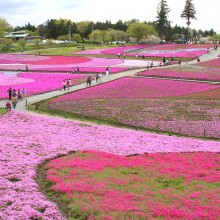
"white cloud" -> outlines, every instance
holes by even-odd
[[[97,21],[111,20],[113,24],[120,19],[124,21],[134,19],[138,19],[141,21],[155,21],[157,12],[157,6],[160,0],[137,0],[133,1],[123,0],[113,0],[109,1],[97,0],[24,0],[6,0],[0,2],[0,8],[1,16],[11,23],[14,26],[21,26],[29,23],[36,25],[43,23],[49,19],[58,18],[56,19],[63,18],[70,19],[75,22],[79,21],[88,20],[96,22]],[[213,29],[218,32],[220,32],[220,27],[218,23],[218,16],[220,5],[220,0],[214,0],[205,1],[199,0],[193,0],[195,7],[197,20],[192,20],[191,25],[192,28],[207,30]],[[186,21],[180,18],[180,14],[184,8],[185,0],[167,0],[167,4],[171,10],[169,14],[169,18],[172,22],[172,27],[176,24],[182,26],[186,26]]]

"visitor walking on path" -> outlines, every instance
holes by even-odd
[[[69,90],[70,87],[70,83],[68,78],[66,81],[68,90]]]
[[[26,91],[24,87],[22,89],[21,95],[22,93],[22,99],[26,98]]]
[[[63,86],[64,92],[66,89],[66,82],[67,81],[63,80]]]
[[[110,67],[107,67],[106,70],[106,75],[110,75]]]
[[[12,96],[12,91],[11,87],[7,90],[9,99],[10,101]]]
[[[21,100],[22,98],[20,90],[18,88],[17,97],[18,95],[18,100]]]
[[[97,83],[98,83],[99,75],[100,74],[96,74],[95,78],[96,82]]]
[[[90,74],[87,79],[87,83],[86,86],[90,86],[91,84],[91,79],[92,81],[91,76]]]
[[[68,79],[69,87],[73,86],[72,85],[72,83],[71,79]]]
[[[12,101],[12,105],[15,110],[17,102],[17,97],[16,96],[12,96],[11,101]]]

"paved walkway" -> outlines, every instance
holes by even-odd
[[[86,83],[83,83],[78,85],[72,86],[69,90],[63,91],[58,90],[51,92],[49,92],[42,94],[31,96],[24,100],[18,102],[16,108],[17,109],[23,111],[28,111],[27,106],[29,104],[33,104],[38,102],[44,100],[51,98],[68,93],[82,89],[86,88]],[[141,69],[136,69],[125,71],[118,73],[106,76],[107,75],[103,75],[102,82],[103,83],[118,79],[127,76],[135,76],[137,72],[147,70],[147,68],[139,68]],[[207,54],[205,54],[201,56],[200,57],[201,62],[203,62],[211,60],[216,59],[220,53],[218,47],[218,51],[212,50]],[[182,62],[181,66],[182,65],[196,64],[198,60],[192,60],[194,61],[186,62]],[[5,107],[5,105],[8,100],[0,100],[0,107]],[[185,81],[190,81],[203,82],[205,81],[196,80],[183,80]],[[92,86],[98,85],[97,84],[94,79],[92,82]],[[174,78],[171,80],[182,80],[184,79],[174,79]],[[161,78],[163,79],[170,80],[170,78]],[[158,78],[156,77],[148,77],[151,78]]]

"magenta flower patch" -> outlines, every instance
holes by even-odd
[[[220,66],[220,59],[216,59],[214,60],[208,61],[199,63],[196,65],[207,67],[215,67],[219,68]]]
[[[143,98],[159,98],[166,97],[181,96],[186,95],[203,92],[210,90],[216,89],[220,87],[219,85],[212,85],[204,83],[187,82],[179,81],[163,80],[153,79],[139,78],[129,77],[125,77],[118,80],[103,84],[84,90],[79,91],[75,93],[65,95],[54,100],[53,103],[73,100],[92,99],[92,98],[99,99],[120,99],[124,98],[128,99]],[[132,87],[132,92],[130,91]],[[192,88],[189,90],[188,88]]]
[[[28,96],[36,94],[43,93],[56,90],[62,88],[63,84],[62,85],[63,80],[70,79],[71,79],[72,83],[72,85],[75,85],[86,81],[87,75],[74,74],[58,74],[38,73],[20,73],[18,78],[13,77],[15,83],[13,85],[11,84],[4,85],[0,86],[0,98],[8,98],[7,91],[11,86],[13,90],[14,89],[19,90],[17,89],[22,90],[23,86],[26,90]]]
[[[195,70],[196,71],[187,71],[167,69],[156,69],[148,71],[139,72],[137,75],[140,76],[152,76],[163,77],[178,78],[189,79],[208,80],[219,81],[220,79],[220,70],[216,71],[215,70],[210,68],[200,72]]]
[[[219,189],[217,185],[220,178],[220,173],[216,170],[220,157],[218,154],[208,153],[179,153],[142,155],[130,157],[124,157],[105,153],[87,152],[77,153],[50,161],[47,165],[47,180],[53,182],[52,190],[66,195],[68,207],[72,210],[78,208],[81,212],[90,216],[95,216],[100,219],[121,219],[132,214],[132,219],[161,217],[169,219],[178,218],[188,219],[197,218],[217,219],[220,211]],[[205,208],[206,212],[200,212]]]

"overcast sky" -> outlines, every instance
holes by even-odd
[[[23,26],[29,22],[33,25],[38,25],[43,23],[49,19],[63,18],[69,19],[75,22],[88,20],[93,22],[111,20],[112,24],[116,22],[120,19],[123,21],[134,19],[138,19],[141,21],[153,21],[156,19],[157,11],[157,7],[160,1],[161,0],[86,0],[0,0],[0,17],[6,19],[13,27],[18,26]],[[212,28],[218,33],[220,33],[219,15],[220,11],[220,0],[193,0],[195,7],[197,20],[192,20],[191,24],[191,28],[206,30],[210,30]],[[167,3],[170,9],[169,18],[173,27],[176,24],[182,26],[186,26],[186,20],[181,19],[180,15],[184,8],[185,2],[187,0],[167,0]]]

